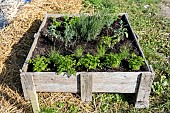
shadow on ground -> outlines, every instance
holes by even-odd
[[[16,94],[19,94],[20,98],[23,98],[23,93],[21,84],[20,79],[20,74],[19,69],[21,69],[24,62],[32,44],[34,39],[34,34],[37,32],[41,22],[41,20],[35,20],[32,24],[32,25],[28,30],[23,36],[18,43],[12,46],[13,49],[12,50],[10,54],[10,55],[5,62],[5,65],[2,71],[2,73],[0,73],[0,85],[1,85],[5,87],[10,89],[10,91],[13,90],[11,91],[15,93],[11,95],[10,96],[10,92],[8,92],[8,90],[4,90],[0,91],[0,95],[2,95],[5,100],[5,101],[9,101],[10,104],[15,106],[18,108],[16,109],[24,108],[22,109],[27,108],[24,112],[28,113],[29,110],[30,112],[30,107],[27,106],[23,104],[23,101],[25,100],[19,101],[18,98],[17,96],[16,98],[14,97],[19,95]]]

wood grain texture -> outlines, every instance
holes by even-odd
[[[29,96],[29,98],[31,102],[33,110],[34,113],[39,113],[40,111],[39,103],[38,102],[38,98],[35,87],[33,79],[33,76],[28,74],[28,75],[25,76],[25,74],[23,77],[25,80],[26,85],[27,83],[26,90]]]
[[[81,91],[81,99],[83,102],[87,102],[92,101],[92,75],[91,75],[87,73],[85,74],[81,74],[80,77]]]
[[[26,74],[29,74],[33,76],[34,83],[36,88],[37,92],[68,92],[75,93],[80,92],[80,83],[79,76],[82,74],[88,74],[92,75],[92,82],[93,80],[92,87],[92,92],[106,92],[125,93],[135,93],[136,91],[136,85],[138,81],[138,75],[139,75],[143,72],[79,72],[78,71],[77,76],[73,76],[69,77],[64,73],[58,75],[54,72],[29,72]],[[142,73],[150,74],[150,72],[144,72]]]
[[[23,71],[20,75],[20,78],[23,91],[25,100],[30,100],[29,96],[26,89],[27,86],[25,78],[25,73]]]
[[[152,83],[154,78],[154,73],[150,73],[152,74],[141,74],[141,78],[139,83],[138,83],[139,85],[138,90],[136,94],[137,94],[136,99],[135,107],[138,108],[149,108],[149,97],[151,90]]]

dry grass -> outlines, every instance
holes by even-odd
[[[31,112],[31,110],[30,103],[24,100],[21,86],[20,82],[19,69],[21,68],[28,53],[33,40],[34,33],[36,33],[43,18],[43,16],[46,12],[59,13],[77,13],[81,10],[82,6],[81,4],[81,0],[33,0],[31,3],[21,7],[17,15],[18,16],[14,18],[14,20],[9,26],[2,30],[0,30],[0,84],[0,113],[27,113]],[[68,99],[66,98],[73,99],[74,101],[78,101],[72,94],[68,94],[56,93],[50,94],[46,93],[44,94],[42,93],[38,95],[41,97],[40,101],[42,100],[46,103],[53,101],[52,99],[60,99],[64,101],[63,99]],[[54,97],[56,98],[51,98]],[[63,98],[58,98],[61,97]],[[76,102],[79,103],[81,102]]]

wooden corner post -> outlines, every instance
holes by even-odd
[[[21,74],[22,86],[24,90],[24,94],[25,98],[29,99],[31,102],[33,110],[34,113],[39,113],[40,111],[39,103],[38,102],[38,98],[35,87],[33,79],[33,75],[26,74],[28,75],[24,74]]]
[[[80,79],[81,89],[81,99],[83,102],[87,102],[92,101],[92,75],[91,75],[87,73],[84,73],[80,75]]]
[[[151,74],[148,74],[142,73],[140,77],[140,82],[138,86],[138,90],[136,94],[136,97],[135,108],[149,108],[149,97],[151,90],[152,83],[154,78],[154,73],[151,72]]]

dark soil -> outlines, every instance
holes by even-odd
[[[65,47],[64,43],[61,41],[57,40],[53,38],[53,41],[52,40],[51,41],[52,37],[49,36],[47,31],[48,27],[51,23],[51,18],[48,18],[46,23],[40,34],[36,47],[33,53],[32,58],[35,58],[38,54],[40,55],[47,56],[51,51],[55,49],[58,52],[63,55],[69,55],[75,53],[77,47],[81,46],[82,47],[84,52],[82,53],[84,54],[91,53],[89,54],[95,55],[97,51],[97,47],[101,42],[100,38],[102,37],[100,36],[105,36],[110,35],[110,36],[114,35],[113,32],[113,30],[109,29],[106,27],[103,28],[101,32],[97,37],[96,40],[91,41],[77,40],[72,44],[69,46]],[[124,22],[125,27],[128,29],[128,38],[127,38],[124,36],[122,37],[120,42],[115,45],[113,49],[109,49],[106,53],[110,53],[111,52],[115,53],[119,53],[120,47],[124,46],[129,47],[130,51],[136,53],[136,55],[141,55],[141,53],[140,53],[135,40],[132,34],[131,28],[130,27],[127,22],[122,19],[124,19],[123,17],[121,18]],[[106,68],[93,70],[89,70],[89,71],[102,72],[106,72],[125,71],[129,71],[128,64],[129,63],[125,60],[123,60],[121,64],[120,68],[116,69],[110,69]],[[117,23],[121,20],[118,20],[112,24],[112,28],[115,29],[118,27]],[[60,29],[58,30],[63,31],[64,31],[64,26],[61,25]],[[61,18],[57,18],[57,21],[64,21],[64,19],[60,17]],[[147,70],[143,67],[140,67],[142,68],[138,71],[145,71]],[[32,71],[32,67],[33,66],[29,65],[29,71]],[[77,70],[80,71],[86,71],[86,69],[80,69],[82,70]],[[49,67],[52,68],[54,67]],[[54,71],[56,70],[51,70]]]

